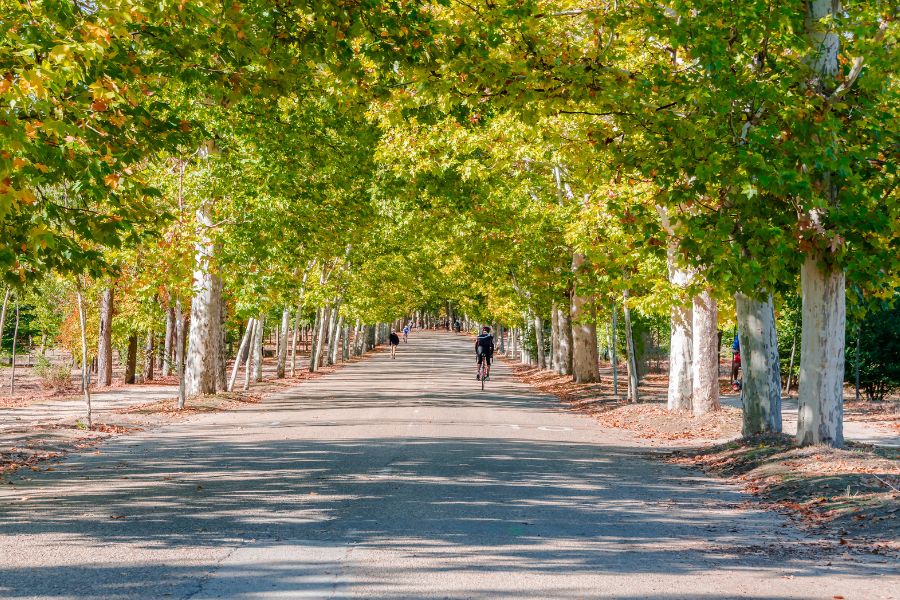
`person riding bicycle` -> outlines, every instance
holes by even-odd
[[[475,341],[476,363],[479,368],[484,360],[487,366],[487,377],[489,377],[492,357],[494,349],[494,339],[489,326],[484,326],[481,333],[477,336]],[[479,377],[476,374],[476,379]]]
[[[410,332],[410,325],[408,324],[406,325],[405,325],[402,331],[403,333],[403,339],[404,343],[408,343],[408,336]]]

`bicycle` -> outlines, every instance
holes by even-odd
[[[484,390],[485,381],[489,376],[489,370],[488,359],[485,355],[482,359],[479,365],[478,375],[477,378],[481,383],[481,389]]]

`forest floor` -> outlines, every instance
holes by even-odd
[[[843,450],[822,447],[796,448],[790,434],[796,431],[796,399],[784,399],[785,435],[741,440],[740,396],[722,394],[722,410],[701,417],[666,410],[667,379],[659,375],[646,376],[639,388],[640,404],[627,404],[613,393],[610,371],[601,372],[601,383],[575,384],[570,378],[507,361],[520,380],[556,397],[578,411],[592,416],[603,426],[627,431],[642,445],[662,451],[661,459],[733,481],[755,496],[765,506],[786,513],[806,527],[837,538],[842,545],[859,545],[874,553],[900,551],[900,404],[895,398],[884,402],[846,402],[845,435],[849,441]],[[727,379],[722,379],[722,390],[731,391]],[[624,396],[626,384],[621,382],[620,397]]]

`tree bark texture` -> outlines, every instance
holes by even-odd
[[[241,363],[246,361],[249,356],[249,352],[254,325],[254,318],[249,318],[243,337],[236,355],[227,389],[229,392],[233,391]]]
[[[166,312],[166,323],[163,356],[162,370],[161,372],[163,377],[169,376],[173,373],[172,362],[172,358],[174,347],[176,331],[175,314],[174,306],[170,306]]]
[[[84,298],[79,284],[76,294],[77,305],[79,316],[81,339],[82,361],[81,360],[82,382],[82,389],[84,394],[86,406],[86,423],[89,430],[92,426],[92,411],[90,389],[90,372],[88,356],[87,334],[86,313]]]
[[[843,387],[845,331],[845,276],[842,270],[828,268],[822,260],[808,255],[801,269],[802,307],[802,320],[799,387],[798,392],[799,405],[797,439],[800,445],[823,444],[838,447],[843,446]]]
[[[258,317],[256,326],[257,330],[256,336],[254,340],[255,343],[253,351],[254,356],[253,375],[253,380],[260,383],[263,379],[264,342],[265,322],[265,315],[261,312]]]
[[[764,301],[759,301],[739,293],[735,295],[743,378],[741,397],[743,408],[743,435],[748,436],[763,433],[778,433],[782,432],[780,366],[775,321],[774,306],[771,295]]]
[[[136,334],[129,335],[125,369],[125,384],[134,384],[136,380],[136,367],[138,343],[138,339]]]
[[[596,382],[600,380],[594,305],[591,298],[579,294],[577,283],[578,274],[586,261],[584,255],[575,253],[571,264],[576,277],[572,293],[570,306],[573,356],[572,361],[572,372],[574,380],[579,383]]]
[[[557,315],[559,335],[557,367],[557,372],[561,375],[572,375],[573,365],[573,343],[571,313],[571,301],[567,296],[566,303],[557,306]]]
[[[536,349],[537,367],[540,369],[547,369],[547,363],[545,354],[544,339],[543,322],[539,315],[535,313],[534,316],[534,320],[536,343]]]
[[[112,362],[113,358],[112,345],[112,322],[114,310],[114,291],[112,287],[108,287],[102,290],[101,296],[99,316],[98,349],[98,386],[109,386],[112,382]]]
[[[624,294],[623,313],[625,329],[626,347],[626,360],[629,383],[628,388],[628,400],[632,403],[637,403],[639,399],[638,387],[639,383],[639,375],[637,365],[637,360],[630,314],[630,309],[627,303],[628,295],[627,290]]]
[[[209,232],[212,223],[204,210],[199,209],[196,214],[198,229],[198,240],[195,245],[195,263],[193,275],[193,296],[191,307],[189,340],[185,375],[187,395],[211,394],[216,392],[217,335],[219,318],[219,311],[216,302],[216,286],[213,280],[210,262],[214,252],[214,245]]]
[[[720,408],[719,387],[718,327],[717,325],[718,315],[716,302],[708,290],[696,296],[693,301],[692,318],[692,409],[694,415],[702,415]]]
[[[277,351],[276,378],[280,379],[285,377],[287,354],[289,340],[290,310],[286,305],[283,309],[282,314],[279,343]]]

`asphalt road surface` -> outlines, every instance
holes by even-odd
[[[868,600],[896,597],[899,584],[894,560],[821,550],[836,541],[806,537],[778,515],[756,510],[736,488],[656,460],[615,431],[606,429],[513,381],[507,369],[498,363],[484,393],[475,380],[471,339],[447,334],[415,332],[393,361],[385,351],[246,410],[208,415],[107,442],[98,449],[75,454],[49,472],[19,472],[0,489],[0,598],[184,598],[295,599],[318,598],[599,598],[667,600],[837,598]]]

